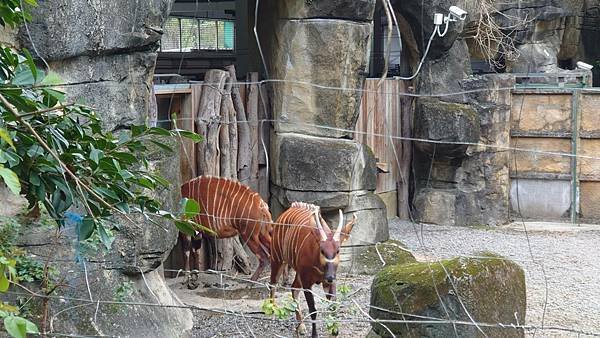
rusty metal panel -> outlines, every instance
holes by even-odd
[[[558,178],[569,175],[571,170],[570,165],[570,157],[557,155],[556,153],[565,153],[569,154],[571,151],[571,139],[549,138],[529,138],[521,137],[511,139],[511,147],[520,149],[522,150],[511,150],[513,157],[510,162],[510,172],[512,177],[551,178]]]
[[[581,123],[580,127],[581,133],[583,137],[596,137],[600,138],[600,93],[585,93],[581,95]]]
[[[549,133],[571,133],[571,95],[566,94],[522,94],[514,93],[512,97],[511,126],[513,133],[522,134],[529,136],[543,136]]]
[[[580,184],[580,215],[582,219],[589,220],[596,220],[600,219],[600,182],[582,181]]]
[[[578,158],[578,167],[581,179],[584,180],[600,181],[600,159],[597,158],[600,157],[600,139],[582,139],[580,142],[579,156],[580,154],[582,156]]]

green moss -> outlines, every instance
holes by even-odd
[[[457,301],[456,294],[460,296],[469,313],[481,321],[513,323],[515,310],[519,313],[521,323],[525,317],[525,283],[523,270],[515,263],[489,252],[477,253],[478,258],[467,258],[463,257],[433,262],[419,262],[386,267],[377,274],[373,282],[371,292],[371,304],[390,311],[371,310],[371,316],[380,319],[407,319],[397,313],[431,316],[438,316],[445,313],[440,302],[440,297],[444,299],[445,307],[452,309],[451,313],[456,320],[469,320]],[[406,335],[409,327],[415,334],[429,335],[423,332],[429,330],[425,326],[393,324],[389,328],[401,335]],[[388,336],[387,330],[374,324],[374,331],[383,336]],[[465,336],[469,336],[470,332],[464,331]],[[444,335],[436,331],[435,335]]]
[[[415,257],[405,249],[406,247],[403,243],[394,240],[391,240],[381,243],[376,246],[370,246],[363,248],[356,254],[354,263],[355,265],[354,271],[359,274],[372,275],[376,273],[384,267],[381,259],[386,262],[386,266],[416,262]]]

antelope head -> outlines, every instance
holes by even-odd
[[[342,243],[347,240],[356,220],[356,216],[354,213],[352,220],[351,220],[343,226],[343,214],[341,210],[339,210],[339,224],[334,234],[332,232],[326,222],[320,216],[318,210],[314,214],[316,222],[320,249],[320,261],[321,267],[324,272],[324,280],[328,283],[332,283],[335,281],[337,268],[339,264],[339,253]]]

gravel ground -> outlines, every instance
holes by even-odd
[[[557,326],[590,333],[600,333],[600,226],[575,227],[553,223],[527,223],[527,234],[523,229],[523,223],[495,228],[472,228],[429,225],[419,225],[395,220],[390,223],[390,237],[404,243],[420,261],[454,257],[460,255],[475,255],[482,251],[491,251],[511,259],[520,264],[525,269],[527,288],[527,325],[542,326],[542,316],[544,327]],[[224,297],[221,290],[216,290],[216,283],[193,290],[186,290],[179,281],[172,280],[169,284],[185,303],[206,307],[240,312],[252,318],[217,314],[196,310],[193,337],[294,337],[294,321],[275,321],[259,312],[260,306],[268,294],[265,288],[253,288],[249,285],[233,285],[229,282],[228,296]],[[360,306],[361,310],[349,305],[342,311],[342,318],[362,320],[351,323],[341,322],[341,337],[364,337],[370,329],[367,318],[361,311],[368,312],[369,294],[372,276],[338,276],[338,284],[348,284],[353,291],[351,300]],[[577,333],[549,330],[537,330],[536,337],[578,337]],[[289,292],[280,289],[276,299],[288,298]],[[321,337],[327,337],[322,321],[318,325]],[[299,300],[305,315],[308,311],[302,295]],[[317,309],[323,310],[325,306],[317,301]],[[322,289],[316,285],[313,290],[322,294]],[[320,321],[325,316],[319,314]],[[529,337],[534,331],[528,331]]]
[[[471,228],[429,225],[416,226],[407,222],[395,221],[390,224],[390,237],[402,242],[413,251],[418,260],[430,260],[453,257],[460,255],[474,255],[485,250],[494,252],[516,261],[524,268],[526,276],[527,292],[527,309],[526,320],[528,325],[541,326],[543,321],[544,326],[557,326],[600,334],[600,226],[587,226],[577,227],[553,223],[526,223],[527,233],[523,230],[523,223],[516,223],[508,226],[495,228]],[[538,330],[537,336],[578,336],[566,332]],[[421,244],[418,237],[422,237]]]

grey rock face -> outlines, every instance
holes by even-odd
[[[145,123],[153,71],[157,55],[153,50],[143,52],[135,52],[111,55],[87,56],[82,56],[60,61],[55,61],[50,63],[51,68],[59,74],[65,83],[77,83],[66,88],[68,99],[75,101],[80,100],[85,104],[92,107],[101,114],[104,128],[110,130],[126,128],[131,125]]]
[[[453,190],[430,189],[422,189],[415,195],[414,202],[414,206],[417,211],[417,217],[419,222],[443,225],[455,225],[456,211],[455,207],[456,201],[456,194]]]
[[[272,181],[275,185],[289,190],[328,192],[364,190],[375,190],[376,176],[375,158],[367,146],[347,140],[323,138],[296,134],[278,134],[272,141],[272,158],[277,159],[272,162]]]
[[[478,142],[480,133],[479,128],[480,123],[478,114],[471,106],[463,104],[444,102],[436,99],[422,98],[417,101],[417,106],[415,114],[415,137],[438,141],[451,142]],[[440,158],[450,158],[463,157],[467,147],[466,145],[440,144],[424,143],[416,143],[416,147],[427,153],[432,154],[435,147],[436,156]]]
[[[99,1],[74,0],[60,3],[44,0],[33,12],[34,19],[29,28],[33,42],[40,53],[69,86],[64,87],[70,100],[83,100],[95,109],[107,130],[118,131],[146,121],[152,76],[162,24],[168,15],[173,0],[125,1]],[[89,297],[86,279],[90,282],[95,299],[112,300],[119,285],[132,283],[131,301],[177,305],[182,303],[171,293],[158,269],[175,243],[178,231],[172,223],[161,222],[154,224],[142,218],[115,216],[121,228],[115,231],[115,241],[110,251],[86,256],[88,268],[68,263],[56,268],[63,274],[73,273],[69,296]],[[55,326],[62,332],[89,335],[120,335],[136,337],[162,336],[167,337],[189,336],[193,324],[191,311],[183,308],[99,306],[97,316],[95,306],[79,308]],[[167,154],[157,148],[150,155],[151,169],[161,173],[173,186],[155,193],[167,210],[175,210],[179,199],[179,153]],[[66,262],[74,262],[79,249],[77,243],[65,242],[55,248]],[[22,29],[20,35],[25,46],[31,46],[27,30]],[[55,305],[58,310],[74,305],[67,302]]]
[[[368,65],[372,25],[368,23],[359,23],[341,20],[325,19],[313,19],[309,20],[282,20],[278,24],[274,40],[271,76],[276,79],[290,81],[284,83],[276,81],[273,85],[273,111],[276,120],[283,120],[275,122],[275,131],[280,132],[294,132],[327,137],[349,137],[350,133],[328,128],[337,128],[353,130],[356,122],[361,96],[360,91]],[[348,88],[346,90],[337,90],[327,89],[319,86]]]
[[[476,91],[466,97],[468,105],[441,102],[434,99],[420,100],[417,110],[416,125],[417,134],[428,139],[480,143],[491,147],[467,145],[417,145],[415,155],[417,189],[413,202],[419,220],[427,223],[461,225],[493,225],[504,224],[508,219],[509,182],[508,163],[508,153],[502,149],[509,146],[511,99],[510,92],[500,88],[510,88],[514,83],[514,79],[510,74],[475,77],[461,81],[460,88],[467,90],[486,88],[490,91]],[[467,107],[468,116],[475,116],[471,119],[453,117],[452,112],[461,109],[457,107]]]
[[[375,8],[375,0],[313,0],[309,1],[301,0],[292,0],[290,1],[276,1],[280,18],[290,19],[311,18],[323,18],[342,19],[352,21],[372,21],[373,15]]]
[[[490,259],[480,259],[458,258],[441,261],[435,264],[427,263],[412,263],[389,266],[377,273],[371,288],[371,306],[370,314],[374,319],[385,320],[399,320],[408,319],[402,314],[408,314],[461,321],[486,323],[520,324],[524,323],[526,312],[526,290],[524,270],[514,262],[492,254],[484,253]],[[457,336],[474,337],[483,336],[474,325],[466,325],[436,324],[435,325],[404,323],[386,323],[387,328],[397,336],[440,337]],[[488,327],[481,327],[488,337],[524,337],[523,329]],[[380,324],[373,323],[373,329],[380,337],[391,337],[389,331]]]
[[[67,59],[82,56],[94,56],[112,54],[128,54],[132,51],[156,48],[162,33],[162,25],[167,17],[174,0],[120,1],[93,1],[73,0],[60,5],[52,1],[40,1],[38,6],[32,9],[33,15],[33,20],[29,25],[29,31],[39,53],[46,59],[50,61]],[[32,50],[30,40],[26,31],[22,29],[21,36],[24,45]]]

